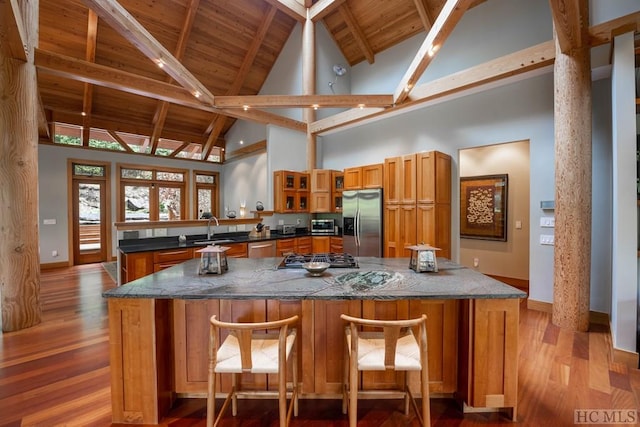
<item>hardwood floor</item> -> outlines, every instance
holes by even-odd
[[[0,344],[0,426],[120,426],[111,424],[107,317],[105,301],[100,297],[103,291],[116,285],[99,264],[43,271],[41,285],[41,298],[43,305],[43,323],[27,330],[2,334]],[[589,333],[573,333],[553,326],[547,313],[527,309],[524,302],[521,306],[520,329],[518,426],[573,426],[574,409],[609,409],[630,410],[639,419],[637,411],[640,406],[640,371],[611,361],[611,338],[605,327],[594,325]],[[431,402],[433,426],[488,426],[514,424],[503,415],[492,413],[464,414],[453,400],[434,398]],[[419,426],[413,412],[408,418],[403,415],[401,401],[364,401],[359,404],[359,426]],[[293,420],[292,427],[348,426],[338,400],[300,400],[300,416]],[[234,418],[228,413],[221,426],[277,426],[277,405],[272,400],[240,401],[238,417]],[[205,399],[184,399],[177,402],[163,426],[180,427],[205,425]]]

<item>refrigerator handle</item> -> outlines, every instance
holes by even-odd
[[[355,232],[356,247],[360,248],[360,231],[361,233],[360,226],[360,210],[359,207],[356,211],[355,228],[354,226]]]

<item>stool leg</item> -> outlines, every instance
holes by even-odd
[[[292,394],[294,401],[293,400],[294,410],[294,416],[298,416],[298,372],[297,353],[294,345],[292,357],[293,357],[292,366],[293,364],[293,371],[292,375],[293,379],[293,394]]]
[[[236,392],[238,389],[238,382],[239,384],[238,378],[240,374],[233,373],[231,374],[232,378],[232,415],[235,417],[237,414],[237,397]]]
[[[343,387],[342,393],[343,391],[342,413],[347,414],[348,403],[347,398],[348,400],[349,382],[349,353],[348,344],[345,339],[345,349],[343,357]]]
[[[355,355],[352,354],[350,360],[349,388],[349,393],[350,397],[349,402],[349,421],[350,427],[357,427],[357,411],[358,389],[358,362],[356,359]]]
[[[420,374],[421,374],[422,410],[423,427],[427,427],[431,425],[430,420],[430,399],[429,390],[428,369],[428,365],[423,365]]]
[[[207,401],[207,416],[206,427],[213,427],[215,418],[215,399],[216,377],[215,373],[210,367],[209,374],[208,386]]]

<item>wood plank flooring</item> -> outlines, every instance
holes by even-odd
[[[99,264],[42,271],[41,298],[43,305],[43,323],[26,330],[2,334],[0,342],[0,426],[120,426],[111,423],[107,316],[106,305],[100,294],[115,285]],[[593,325],[589,333],[575,333],[560,329],[550,324],[550,314],[527,309],[524,301],[521,306],[519,350],[519,393],[517,426],[574,426],[574,409],[615,409],[637,411],[640,406],[640,371],[612,361],[610,335],[605,327]],[[514,424],[503,415],[492,413],[463,414],[454,400],[433,398],[431,402],[433,426],[489,426]],[[300,416],[293,420],[292,427],[345,427],[349,425],[338,400],[300,400]],[[359,404],[359,426],[419,426],[413,412],[408,418],[403,415],[401,401],[365,401]],[[234,418],[228,413],[221,426],[250,426],[271,427],[277,425],[277,406],[273,400],[240,401],[238,417]],[[205,401],[201,399],[186,399],[178,401],[163,426],[180,427],[205,425]]]

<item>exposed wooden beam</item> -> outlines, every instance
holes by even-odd
[[[346,2],[346,0],[319,0],[309,8],[309,17],[314,23],[322,19],[327,15],[335,11],[340,6]]]
[[[27,62],[26,33],[21,11],[17,0],[0,0],[0,48],[5,56],[25,62]]]
[[[363,55],[370,64],[374,63],[374,53],[359,25],[350,10],[347,4],[342,4],[339,8],[340,13],[356,42]]]
[[[39,136],[45,136],[50,139],[52,138],[52,134],[49,127],[49,122],[48,117],[43,104],[42,99],[38,92],[38,130]]]
[[[266,152],[267,143],[266,140],[262,140],[250,145],[244,146],[230,153],[225,153],[225,162],[237,160],[251,155],[254,155]]]
[[[246,106],[253,108],[332,108],[359,107],[360,105],[368,107],[387,107],[393,105],[393,100],[392,95],[251,95],[247,96],[216,96],[215,106],[222,108],[242,108]]]
[[[599,24],[595,25],[589,28],[590,47],[594,47],[609,43],[611,43],[618,29],[623,28],[628,28],[636,32],[640,32],[640,12],[636,12]]]
[[[134,153],[134,150],[113,130],[107,130],[108,134],[117,142],[123,147],[123,149],[129,153]]]
[[[414,0],[414,3],[419,15],[425,31],[429,32],[433,25],[433,20],[430,15],[429,11],[425,5],[423,0]]]
[[[580,3],[587,4],[587,0],[550,0],[550,4],[556,37],[557,37],[561,52],[566,54],[572,50],[584,46],[588,41],[582,31],[583,28],[588,28],[589,15],[583,17],[581,11],[588,11],[588,8],[580,5]],[[584,19],[586,21],[583,26]]]
[[[83,106],[82,112],[83,116],[82,141],[82,146],[88,146],[89,143],[91,124],[92,104],[93,100],[93,86],[88,83],[84,83]],[[98,18],[97,14],[89,9],[87,27],[87,36],[85,60],[89,62],[95,62],[97,32]]]
[[[181,152],[191,144],[190,142],[185,142],[182,144],[169,155],[168,157],[174,158]]]
[[[213,94],[156,39],[124,8],[115,0],[83,0],[86,5],[93,10],[115,30],[156,64],[162,64],[162,69],[201,102],[213,106],[214,98]]]
[[[350,110],[315,122],[310,125],[310,132],[318,133],[336,129],[379,116],[398,112],[405,109],[417,107],[417,105],[494,82],[509,77],[533,71],[552,64],[555,58],[555,49],[553,41],[549,41],[487,62],[416,87],[407,102],[387,109],[380,109]]]
[[[208,137],[203,147],[201,156],[202,160],[206,160],[210,154],[214,145],[216,145],[217,139],[225,125],[226,117],[221,115],[216,115],[217,119],[213,125],[213,128]]]
[[[306,123],[257,109],[250,109],[246,111],[240,109],[218,108],[200,103],[184,88],[97,64],[49,52],[36,49],[35,63],[38,70],[74,80],[82,81],[155,99],[165,100],[169,102],[204,111],[208,111],[263,124],[271,124],[299,131],[306,131]]]
[[[274,6],[279,10],[297,21],[302,22],[306,19],[307,15],[307,9],[303,5],[299,3],[295,0],[264,0]]]
[[[182,29],[179,36],[174,55],[177,60],[182,60],[184,53],[195,19],[200,0],[190,0],[184,20],[183,19]],[[169,104],[165,101],[160,101],[156,107],[156,112],[154,115],[154,128],[151,137],[152,147],[151,154],[154,154],[165,123],[169,108]],[[173,79],[169,76],[167,76],[166,82],[171,83]]]
[[[452,32],[472,2],[472,0],[447,0],[430,31],[428,33],[412,62],[394,93],[394,99],[396,104],[400,104],[407,98],[410,91],[415,85],[437,52]]]

